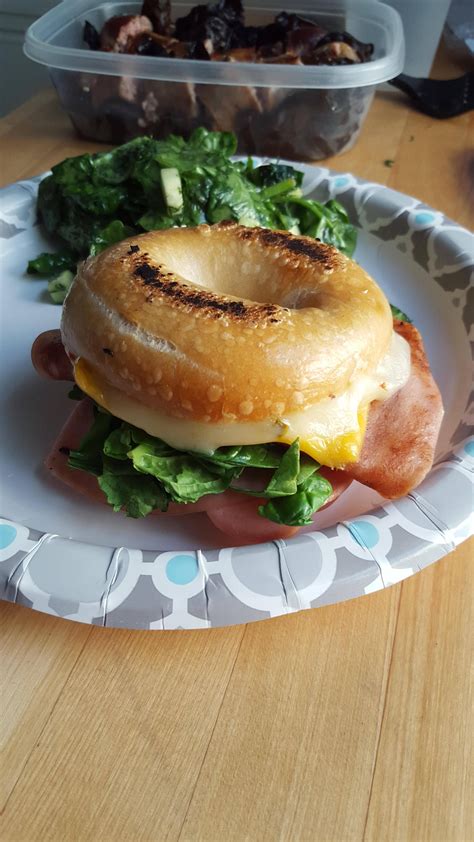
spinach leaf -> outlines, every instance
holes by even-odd
[[[264,497],[282,497],[294,495],[297,491],[297,482],[300,469],[300,456],[299,441],[297,438],[287,449],[281,459],[280,464],[274,473],[264,492]]]
[[[303,180],[303,173],[295,170],[292,166],[273,163],[260,166],[254,169],[252,168],[247,171],[247,176],[256,186],[264,188],[279,184],[291,179],[296,187],[300,187]]]
[[[336,247],[347,256],[353,256],[357,239],[357,230],[350,224],[347,214],[342,205],[334,200],[329,201],[325,206],[313,200],[295,197],[291,199],[289,203],[299,218],[300,229],[302,234],[309,236]]]
[[[57,233],[61,220],[63,209],[63,201],[61,187],[52,174],[43,179],[39,184],[37,202],[37,206],[40,218],[44,226],[49,233]]]
[[[70,452],[69,466],[93,474],[114,510],[123,510],[131,517],[143,517],[156,507],[166,511],[169,501],[185,504],[192,503],[209,494],[218,494],[229,488],[247,495],[267,498],[268,502],[258,510],[262,515],[278,522],[300,525],[310,522],[312,514],[327,500],[331,492],[330,484],[317,474],[319,464],[300,451],[298,439],[291,446],[271,445],[240,446],[220,448],[212,455],[179,451],[162,441],[96,407],[93,424],[77,450]],[[233,482],[249,467],[269,470],[270,478],[261,492],[233,486]]]
[[[207,220],[213,224],[225,220],[235,220],[244,225],[251,226],[275,227],[276,218],[273,210],[258,190],[249,182],[245,178],[239,170],[233,169],[227,173],[225,180],[215,182],[211,189],[206,209]]]
[[[113,220],[95,236],[90,245],[90,255],[95,256],[108,247],[113,244],[119,242],[129,236],[133,235],[134,230],[119,220]]]
[[[102,472],[98,478],[98,485],[104,493],[109,503],[115,511],[125,510],[129,517],[136,518],[144,517],[154,510],[166,511],[168,507],[170,498],[159,483],[153,477],[140,475],[128,463],[118,462],[112,459],[105,459]]]
[[[28,274],[37,274],[46,277],[52,277],[57,275],[64,271],[68,271],[75,272],[77,261],[69,252],[60,252],[58,253],[42,253],[28,262],[27,270]]]
[[[390,305],[392,313],[393,318],[400,321],[412,324],[412,320],[402,311],[394,305]]]
[[[205,455],[199,454],[200,458],[213,464],[225,464],[237,466],[259,468],[278,468],[281,461],[281,447],[270,445],[250,445],[248,446],[222,447],[218,449],[211,455]]]
[[[150,474],[160,481],[175,502],[186,503],[193,503],[208,494],[218,494],[228,488],[235,474],[235,469],[231,468],[218,475],[191,456],[184,453],[175,453],[171,455],[161,455],[160,451],[162,443],[158,439],[158,448],[152,440],[148,440],[132,450],[129,454],[135,469],[143,473]]]
[[[71,450],[68,460],[69,467],[82,470],[100,477],[102,472],[103,464],[102,452],[105,442],[112,430],[119,422],[111,415],[105,412],[96,410],[93,423],[91,428],[81,441],[77,450]]]
[[[259,508],[259,513],[264,517],[279,524],[283,524],[291,526],[311,525],[313,514],[327,502],[332,492],[332,487],[328,480],[316,473],[299,486],[297,492],[290,496],[276,498],[270,500]]]
[[[148,439],[152,441],[157,452],[170,455],[174,453],[175,451],[159,439],[151,437],[142,430],[131,425],[126,422],[122,422],[119,427],[113,429],[104,442],[103,449],[104,454],[109,457],[118,460],[128,460],[130,451],[135,447]]]

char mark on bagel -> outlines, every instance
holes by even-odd
[[[263,323],[269,319],[271,323],[275,323],[282,308],[271,304],[249,305],[242,301],[226,299],[210,292],[205,289],[197,289],[186,284],[176,281],[172,272],[167,272],[162,265],[151,265],[148,256],[145,252],[133,270],[134,277],[139,278],[145,287],[151,287],[158,291],[175,305],[203,311],[212,318],[218,319],[225,315],[232,319],[240,322]]]
[[[306,257],[326,271],[330,272],[340,267],[339,253],[329,246],[318,240],[300,236],[296,238],[287,232],[273,231],[265,229],[244,229],[239,235],[243,240],[256,239],[266,246],[276,247],[288,258],[297,258]]]

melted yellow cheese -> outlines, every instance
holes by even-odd
[[[80,389],[97,403],[105,409],[109,409],[107,405],[103,387],[101,384],[105,383],[90,365],[83,358],[79,358],[74,365],[74,374],[75,380]],[[106,384],[105,391],[107,391],[108,384]]]
[[[114,415],[179,449],[210,453],[219,447],[238,444],[245,445],[273,442],[291,443],[299,437],[301,449],[323,465],[334,468],[358,461],[363,443],[370,401],[387,399],[407,382],[410,371],[410,348],[403,338],[394,333],[389,352],[372,375],[361,377],[342,394],[333,398],[329,398],[302,412],[289,414],[283,418],[256,422],[220,423],[208,423],[172,417],[146,406],[105,381],[87,362],[81,359],[75,364],[75,379],[81,389],[98,403]]]
[[[356,428],[332,437],[331,436],[313,435],[309,437],[300,436],[300,449],[317,461],[326,466],[334,468],[358,461],[364,438],[368,413],[368,406],[359,409],[357,413],[357,424]],[[296,436],[289,430],[280,436],[277,441],[289,444],[293,442]]]

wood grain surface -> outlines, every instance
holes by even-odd
[[[1,603],[1,839],[5,842],[163,842],[287,842],[472,842],[474,835],[472,805],[472,705],[470,676],[473,620],[473,542],[469,542],[430,568],[396,586],[355,601],[240,627],[200,632],[139,632],[83,626],[5,603]],[[397,91],[378,92],[357,146],[324,165],[383,183],[419,198],[466,226],[473,226],[473,114],[438,122],[413,111]],[[5,183],[38,173],[65,157],[98,147],[76,138],[52,91],[44,91],[1,122],[1,179]],[[436,68],[438,75],[456,75],[461,70],[440,53]]]

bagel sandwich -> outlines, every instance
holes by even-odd
[[[431,467],[443,411],[440,395],[432,376],[417,329],[394,318],[384,293],[362,268],[331,245],[285,232],[222,223],[157,231],[130,238],[81,263],[62,310],[61,333],[39,338],[33,347],[33,362],[41,374],[73,377],[84,399],[74,415],[81,423],[67,425],[47,462],[52,473],[135,517],[159,510],[175,513],[205,510],[213,522],[235,540],[263,540],[286,536],[311,522],[313,515],[357,479],[389,499],[402,496],[418,485]]]

